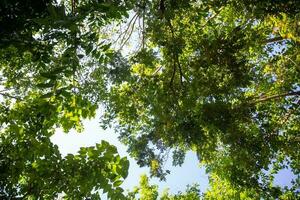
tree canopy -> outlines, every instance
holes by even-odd
[[[1,98],[0,117],[1,128],[0,159],[1,164],[0,177],[0,193],[1,199],[38,199],[53,199],[60,193],[64,193],[65,198],[72,199],[92,198],[99,199],[98,190],[102,189],[112,199],[122,198],[123,189],[119,187],[127,175],[129,164],[128,160],[119,156],[115,147],[104,141],[94,147],[81,148],[78,154],[62,157],[57,146],[51,143],[50,138],[55,132],[55,128],[62,127],[66,133],[74,127],[78,131],[82,130],[81,119],[94,117],[98,104],[97,96],[93,92],[101,93],[91,79],[99,71],[101,76],[102,68],[109,56],[108,45],[97,30],[114,20],[120,20],[130,7],[128,3],[117,1],[113,2],[79,1],[66,2],[61,4],[48,0],[28,1],[1,1],[0,6],[0,44],[1,88],[0,94]],[[90,53],[97,54],[97,60],[87,58]],[[96,62],[102,64],[97,66]]]
[[[12,0],[0,2],[0,181],[0,197],[9,199],[16,198],[31,198],[52,199],[62,192],[68,199],[99,199],[100,188],[112,199],[128,198],[120,186],[127,175],[129,161],[117,154],[116,148],[104,141],[93,147],[81,148],[78,154],[62,157],[57,147],[49,140],[57,128],[62,128],[66,133],[72,129],[82,131],[82,119],[94,117],[99,106],[105,110],[100,123],[105,128],[112,125],[119,136],[120,141],[127,145],[129,154],[136,159],[140,166],[150,166],[152,175],[164,180],[170,171],[162,167],[168,156],[172,154],[174,165],[182,165],[186,152],[191,150],[197,153],[200,163],[204,165],[211,176],[211,187],[202,198],[215,200],[225,191],[229,198],[255,199],[260,197],[269,198],[299,198],[300,176],[300,29],[300,4],[295,0],[265,0],[259,1],[239,0],[110,0],[74,0],[57,2],[53,0]],[[296,175],[291,188],[281,188],[273,185],[274,174],[287,167]],[[111,45],[124,48],[131,37],[135,38],[136,51],[126,54]],[[127,26],[121,34],[113,30],[127,20]],[[142,188],[148,188],[145,176],[141,181]],[[178,196],[165,197],[165,199],[190,199]],[[153,199],[157,198],[157,191],[151,186]],[[197,195],[194,189],[186,191],[187,195]],[[148,192],[142,189],[141,198]]]
[[[288,166],[295,174],[299,175],[299,113],[299,97],[300,93],[299,82],[299,5],[292,1],[219,1],[179,1],[146,1],[143,15],[146,25],[144,47],[129,59],[130,75],[121,82],[115,82],[112,86],[105,104],[107,112],[104,116],[103,125],[109,121],[117,122],[116,130],[120,133],[120,140],[128,145],[128,150],[141,166],[151,166],[152,175],[163,178],[167,173],[160,167],[169,152],[173,151],[174,164],[179,165],[183,163],[184,152],[192,150],[197,152],[200,162],[206,166],[209,173],[216,173],[222,178],[238,186],[253,188],[266,192],[269,188],[272,175]],[[299,176],[293,188],[295,192],[299,185]],[[265,171],[272,171],[270,177],[265,177]],[[260,179],[270,179],[264,183]]]

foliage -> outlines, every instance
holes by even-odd
[[[188,186],[185,192],[178,192],[180,193],[174,195],[170,194],[169,195],[168,188],[159,195],[158,190],[158,186],[156,185],[150,185],[149,183],[149,179],[146,175],[142,175],[140,178],[140,185],[133,190],[133,191],[128,193],[127,198],[130,199],[151,200],[157,199],[166,200],[200,200],[201,194],[200,196],[200,191],[198,187],[198,185]]]
[[[260,198],[267,199],[274,199],[274,195],[280,199],[297,199],[299,198],[299,194],[295,193],[291,190],[287,189],[288,188],[283,189],[279,187],[271,187],[271,190],[263,190],[265,191],[256,190],[252,188],[240,188],[242,187],[232,185],[229,181],[225,180],[223,180],[215,174],[211,174],[210,179],[210,188],[203,194],[203,198],[209,200],[218,199],[222,200],[223,199],[225,200],[230,199],[243,200],[262,199]]]
[[[266,196],[266,198],[295,198],[299,189],[300,151],[300,127],[299,90],[300,64],[299,5],[296,0],[277,0],[249,1],[225,0],[219,1],[201,0],[114,0],[110,1],[82,0],[63,1],[59,4],[53,0],[23,1],[12,0],[0,2],[0,149],[0,194],[2,198],[37,198],[52,199],[59,193],[65,193],[65,198],[73,199],[90,198],[97,199],[100,188],[113,199],[123,198],[122,190],[119,186],[127,175],[128,161],[118,156],[115,148],[104,142],[93,147],[82,148],[76,155],[61,156],[56,146],[48,139],[54,134],[55,128],[61,128],[66,132],[73,128],[79,131],[83,129],[81,122],[83,118],[92,118],[100,104],[105,110],[102,120],[103,127],[114,125],[122,142],[128,146],[128,151],[137,161],[140,166],[150,166],[152,175],[164,179],[169,172],[162,167],[169,153],[173,152],[173,165],[182,165],[186,151],[191,150],[197,152],[200,161],[212,175],[212,187],[205,197],[219,198],[219,194],[224,192],[231,198]],[[129,16],[129,10],[143,20],[141,48],[127,59],[110,48],[111,34],[106,32],[107,28]],[[272,186],[274,175],[283,168],[290,168],[297,177],[289,190]],[[157,187],[150,185],[145,177],[141,180],[140,198],[157,198]],[[201,198],[193,186],[185,194],[165,195],[165,199]],[[224,187],[219,187],[217,183],[222,183]]]
[[[209,173],[216,173],[223,180],[229,181],[233,186],[264,191],[277,189],[270,187],[275,173],[288,166],[297,177],[291,191],[296,193],[299,186],[299,135],[299,115],[300,78],[299,57],[299,4],[294,1],[184,1],[159,0],[161,1],[145,1],[144,10],[139,13],[146,25],[142,48],[129,58],[130,76],[126,76],[121,83],[111,80],[108,96],[104,99],[106,110],[103,121],[105,127],[109,121],[117,124],[116,131],[120,133],[120,140],[127,145],[130,155],[136,158],[140,166],[150,166],[152,175],[164,179],[168,172],[163,170],[162,166],[169,153],[174,151],[174,164],[180,165],[183,161],[184,152],[191,150],[197,152],[200,162],[206,166]],[[266,177],[266,171],[273,172]],[[278,193],[273,193],[274,197],[278,197]]]
[[[98,87],[88,87],[96,84],[92,81],[92,77],[105,71],[102,67],[107,62],[110,55],[109,45],[97,30],[113,21],[120,20],[127,12],[130,7],[130,2],[114,1],[109,2],[87,1],[71,1],[60,4],[51,0],[27,1],[1,1],[0,6],[0,76],[0,99],[1,103],[0,122],[0,199],[53,199],[59,194],[64,194],[64,199],[99,199],[100,188],[111,199],[118,199],[123,197],[120,185],[127,176],[129,164],[128,159],[120,157],[117,153],[116,148],[103,141],[94,147],[81,148],[77,154],[62,157],[57,146],[51,143],[50,138],[54,133],[56,128],[61,127],[66,132],[73,128],[79,131],[83,128],[81,124],[81,119],[94,117],[98,104],[98,96],[102,94]]]
[[[151,200],[155,199],[166,200],[226,200],[230,199],[235,200],[245,200],[268,199],[274,199],[275,193],[279,199],[289,200],[290,199],[298,199],[300,194],[294,194],[291,190],[285,189],[285,191],[278,187],[273,189],[272,191],[261,191],[253,189],[238,187],[232,185],[229,181],[222,179],[216,174],[210,174],[210,187],[202,194],[199,189],[199,185],[188,186],[184,192],[179,192],[176,194],[170,194],[167,187],[161,194],[158,193],[158,189],[157,185],[150,185],[148,177],[143,174],[140,178],[140,185],[134,188],[134,190],[128,193],[127,197],[128,199]]]

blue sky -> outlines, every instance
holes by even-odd
[[[130,158],[126,151],[126,147],[118,141],[117,136],[111,129],[104,130],[100,127],[99,120],[99,113],[94,119],[90,120],[84,120],[84,131],[81,133],[79,133],[74,130],[68,133],[64,133],[61,129],[57,129],[56,133],[51,138],[52,142],[58,145],[60,152],[64,155],[71,153],[75,153],[82,147],[92,146],[98,143],[102,140],[105,140],[117,147],[118,151],[121,156],[127,156],[130,161],[129,173],[127,178],[122,185],[123,188],[132,190],[136,186],[139,184],[139,179],[140,175],[145,174],[149,175],[149,168],[146,167],[140,168],[132,158]],[[171,163],[172,163],[171,158],[167,161],[166,168],[171,170],[171,174],[167,176],[167,182],[161,182],[156,178],[151,179],[150,183],[159,185],[159,191],[163,191],[165,188],[169,188],[171,193],[176,193],[179,191],[184,191],[187,185],[190,184],[196,183],[200,184],[201,191],[203,191],[207,188],[208,184],[208,178],[205,173],[205,169],[199,167],[198,160],[194,152],[188,152],[184,164],[180,167],[173,167]]]
[[[126,151],[126,147],[118,141],[117,136],[111,129],[104,130],[100,127],[99,120],[99,112],[93,120],[84,120],[84,132],[79,133],[73,130],[68,133],[64,133],[61,129],[57,129],[56,133],[51,138],[52,142],[58,145],[60,152],[64,155],[71,153],[75,153],[82,147],[93,146],[103,140],[105,140],[117,147],[118,151],[121,156],[127,156],[130,162],[129,175],[122,185],[123,188],[131,190],[138,185],[140,175],[145,174],[149,175],[149,168],[146,167],[140,168],[132,158],[130,158]],[[170,188],[169,192],[174,194],[180,191],[184,191],[188,184],[198,183],[203,193],[208,186],[208,177],[205,172],[204,167],[200,168],[198,160],[194,152],[188,152],[184,164],[180,167],[174,167],[170,164],[173,162],[169,159],[166,165],[166,169],[171,169],[171,174],[167,176],[167,182],[161,182],[155,178],[150,179],[150,184],[157,184],[159,187],[159,191],[162,191],[166,188]],[[275,178],[275,184],[282,186],[291,186],[291,181],[294,176],[289,169],[283,169]]]
[[[57,129],[56,133],[51,138],[52,142],[58,145],[60,152],[64,155],[71,153],[76,153],[79,149],[81,147],[93,146],[94,145],[102,140],[105,140],[117,147],[118,151],[121,156],[127,156],[130,162],[129,174],[127,178],[124,182],[122,186],[124,189],[128,189],[132,190],[134,186],[138,186],[140,175],[145,174],[149,174],[149,168],[146,167],[140,168],[132,158],[130,158],[126,151],[126,147],[118,141],[117,135],[111,129],[105,130],[102,129],[99,124],[99,114],[93,120],[84,120],[84,131],[81,133],[79,133],[74,130],[68,133],[64,133],[61,129]],[[149,181],[153,184],[158,184],[160,192],[166,188],[170,188],[170,193],[176,193],[185,190],[186,185],[196,183],[200,184],[201,191],[203,191],[207,188],[208,184],[208,178],[205,173],[205,169],[199,167],[198,160],[194,152],[188,152],[184,164],[180,167],[173,167],[171,159],[170,158],[166,165],[166,168],[171,170],[171,174],[167,176],[167,182],[159,182],[158,179],[154,178]]]

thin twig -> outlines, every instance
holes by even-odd
[[[152,76],[156,75],[162,68],[162,66],[158,67],[152,74]]]
[[[298,109],[296,108],[294,109],[292,109],[287,113],[282,121],[282,125],[283,125],[287,122],[291,115],[295,114],[293,113]],[[300,103],[300,99],[299,99],[296,104],[297,104],[297,107],[299,107]]]
[[[280,130],[280,127],[284,126],[292,115],[293,115],[295,111],[297,111],[298,106],[299,108],[300,103],[300,99],[299,99],[296,104],[298,105],[293,109],[289,110],[289,112],[287,112],[284,116],[284,117],[281,121],[279,125],[279,126],[276,127],[271,133],[267,134],[267,138],[269,138],[273,136],[276,136],[278,131]],[[300,139],[299,137],[295,137],[296,141]]]
[[[130,38],[132,34],[135,27],[135,23],[138,18],[137,16],[133,22],[132,26],[130,27],[132,27],[128,35],[128,36],[124,42],[123,40],[126,38],[122,37],[124,38],[121,40],[121,44],[122,42],[123,44],[122,43],[119,49],[119,52],[121,50]],[[127,35],[123,35],[125,36]]]
[[[4,89],[0,91],[0,93],[6,92],[12,89],[9,88],[8,89]]]
[[[300,66],[290,58],[288,56],[284,57],[290,60],[288,61],[290,61],[298,68],[296,69],[300,71]]]
[[[264,41],[264,43],[270,43],[282,41],[287,39],[280,36],[277,37],[271,38]]]
[[[127,34],[127,33],[132,25],[131,25],[134,20],[135,22],[135,18],[139,17],[138,16],[138,13],[136,13],[129,22],[125,31],[121,33],[120,34],[118,37],[114,42],[115,43],[120,39],[123,34],[123,36],[121,40],[121,44],[122,42],[125,38]]]
[[[23,100],[19,97],[13,96],[9,94],[5,93],[0,93],[0,95],[11,98],[19,100]]]
[[[144,49],[145,41],[145,8],[143,11],[143,17],[142,21],[143,19],[142,24],[142,49]]]
[[[217,17],[224,8],[223,5],[214,15],[208,18],[204,25],[201,26],[201,28],[205,27],[210,21]]]

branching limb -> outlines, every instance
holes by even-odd
[[[183,74],[181,65],[179,59],[178,53],[177,53],[173,50],[174,51],[173,54],[174,66],[173,66],[175,69],[174,71],[173,69],[173,75],[171,80],[173,83],[174,75],[175,77],[176,68],[177,67],[178,67],[180,76],[180,80],[182,87],[183,85],[183,79],[184,75]],[[175,40],[175,36],[174,29],[172,25],[170,20],[168,20],[167,19],[168,25],[170,28],[172,36],[172,39]]]
[[[135,27],[135,24],[138,18],[138,15],[135,15],[137,16],[133,19],[135,20],[133,21],[131,26],[128,26],[128,28],[126,32],[129,31],[129,32],[126,39],[125,40],[126,34],[124,36],[121,41],[121,45],[119,50],[121,50],[130,38],[132,34]],[[131,28],[130,30],[128,29]]]
[[[115,44],[122,36],[121,43],[123,42],[126,37],[126,36],[128,33],[130,29],[131,26],[132,28],[132,23],[135,23],[136,19],[137,17],[138,19],[138,13],[136,13],[131,19],[128,23],[127,27],[123,33],[122,31],[114,42]]]

